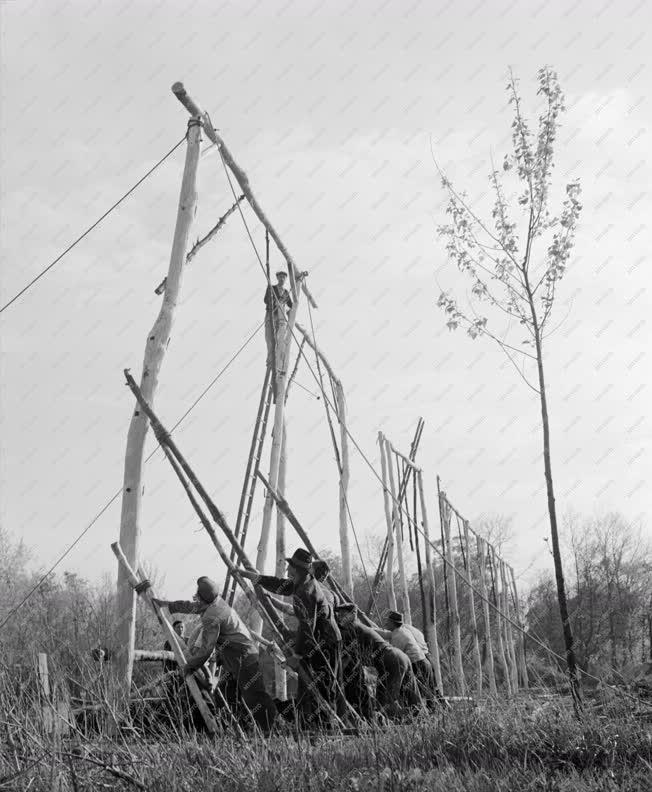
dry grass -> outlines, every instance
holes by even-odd
[[[10,707],[1,722],[0,789],[40,792],[96,790],[101,788],[185,791],[214,790],[229,792],[306,792],[310,790],[391,791],[475,792],[533,790],[549,792],[599,792],[647,790],[652,772],[652,743],[649,726],[639,714],[611,709],[609,717],[592,714],[579,721],[558,703],[541,704],[525,701],[469,707],[366,733],[360,737],[334,736],[296,742],[291,736],[244,741],[227,734],[214,740],[195,734],[165,733],[154,737],[124,733],[113,740],[102,734],[90,739],[78,733],[57,742],[44,736],[38,726],[38,703],[23,696],[20,709]]]

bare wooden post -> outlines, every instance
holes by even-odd
[[[387,471],[388,465],[388,461],[386,457],[387,451],[382,432],[379,432],[378,439],[380,449],[381,467],[383,490],[384,506],[387,528],[387,553],[386,560],[387,566],[386,573],[389,607],[395,611],[397,607],[394,588],[393,573],[394,547],[394,525],[390,508],[390,498],[388,488],[388,476]],[[391,459],[389,463],[391,467]]]
[[[278,480],[282,443],[286,388],[288,380],[288,372],[289,352],[299,301],[299,291],[297,290],[292,307],[287,318],[287,323],[285,327],[281,327],[280,337],[277,345],[277,371],[276,398],[270,455],[269,482],[275,490],[278,486]],[[263,574],[265,573],[267,558],[272,512],[274,500],[267,492],[264,505],[260,537],[257,549],[256,564],[256,569]],[[254,631],[259,633],[262,628],[262,620],[258,613],[253,613],[252,626]]]
[[[494,665],[494,660],[491,630],[490,614],[486,581],[486,547],[485,542],[480,536],[476,536],[476,540],[480,561],[480,590],[482,598],[483,616],[486,650],[486,667],[490,693],[493,697],[497,695]]]
[[[507,649],[509,660],[512,685],[515,694],[518,690],[518,667],[515,654],[514,641],[510,610],[510,599],[507,582],[506,565],[501,559],[500,563],[501,585],[503,596],[503,602],[504,620]]]
[[[277,577],[283,577],[285,572],[286,559],[285,528],[285,516],[282,510],[277,509],[276,534],[276,556],[275,573]],[[285,498],[286,484],[287,444],[287,429],[285,418],[283,421],[281,450],[279,466],[278,487],[280,495]],[[287,675],[283,667],[279,663],[275,663],[275,686],[276,698],[283,701],[287,700]]]
[[[179,666],[185,665],[186,658],[178,636],[161,610],[153,601],[154,595],[151,586],[141,594],[150,605],[163,629],[170,644],[176,660]],[[216,733],[217,727],[211,715],[206,702],[195,680],[191,674],[184,679],[210,733]],[[120,565],[125,572],[129,582],[132,587],[140,583],[120,545],[116,542],[110,546]]]
[[[52,734],[54,725],[49,677],[48,661],[46,653],[38,653],[37,667],[41,697],[41,710],[43,727],[46,734]]]
[[[516,580],[513,567],[509,566],[514,600],[514,606],[516,618],[520,628],[520,634],[517,642],[517,646],[520,674],[520,681],[522,689],[528,689],[529,684],[525,651],[525,636],[524,623],[522,617],[518,595]]]
[[[348,491],[350,478],[348,436],[346,418],[346,403],[344,391],[341,381],[337,378],[331,377],[333,383],[337,415],[340,428],[340,446],[341,468],[339,480],[339,510],[340,544],[345,589],[352,597],[353,593],[353,586],[352,567],[348,528]]]
[[[457,571],[452,556],[450,530],[451,508],[443,491],[440,496],[440,511],[445,538],[445,553],[446,563],[449,568],[450,576],[450,585],[449,589],[450,599],[450,605],[452,613],[454,653],[455,661],[455,674],[459,695],[466,696],[466,687],[462,659],[460,621],[457,592]]]
[[[496,613],[496,627],[498,655],[503,671],[505,685],[508,696],[511,696],[512,690],[509,666],[506,657],[503,636],[502,613],[501,602],[498,589],[497,571],[495,560],[495,549],[489,544],[489,560],[493,583],[495,597]]]
[[[440,662],[437,627],[436,590],[430,540],[430,534],[423,480],[423,474],[420,470],[417,475],[423,528],[425,543],[425,555],[428,585],[428,596],[427,600],[428,612],[426,634],[426,638],[429,648],[430,655],[433,661],[436,681],[439,691],[443,694],[443,685]]]
[[[477,696],[480,697],[482,693],[483,682],[482,665],[479,645],[477,625],[474,601],[473,582],[469,536],[469,526],[468,521],[463,520],[466,567],[466,572],[468,580],[468,584],[467,588],[470,614],[472,639],[476,673],[476,688]]]
[[[405,568],[402,537],[400,527],[400,515],[395,482],[393,460],[392,456],[394,450],[388,440],[384,439],[386,443],[387,467],[392,501],[393,519],[395,531],[400,584],[401,588],[402,608],[405,621],[411,625],[412,621],[408,587]]]
[[[189,122],[186,156],[176,223],[164,296],[159,314],[147,338],[141,382],[141,389],[148,403],[153,404],[161,368],[172,330],[175,309],[179,299],[190,230],[196,213],[197,199],[196,181],[200,148],[201,127],[197,118]],[[137,408],[133,414],[128,434],[125,458],[120,534],[120,543],[131,567],[138,568],[141,525],[140,516],[143,488],[144,445],[149,424],[146,416]],[[121,564],[118,569],[117,604],[118,619],[116,665],[118,679],[127,698],[131,685],[135,629],[135,595],[124,568]]]

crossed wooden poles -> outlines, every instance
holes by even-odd
[[[287,658],[292,652],[289,644],[291,633],[284,624],[268,593],[260,585],[250,586],[221,543],[213,526],[211,520],[219,526],[245,569],[255,570],[241,544],[236,538],[222,513],[206,491],[166,430],[145,399],[129,371],[125,370],[127,384],[150,422],[156,437],[185,491],[203,526],[230,574],[271,629],[275,643]],[[258,471],[258,476],[268,489],[271,495],[311,552],[316,555],[314,549],[306,534],[284,499],[271,488],[262,474]],[[176,634],[158,607],[152,603],[158,618],[171,644],[178,663],[185,664],[185,656]],[[209,730],[214,733],[216,725],[195,682],[190,675],[185,679]],[[311,689],[321,705],[340,726],[345,725],[330,706],[320,695],[308,673],[300,664],[296,672],[307,687]],[[129,565],[118,544],[114,543],[111,547],[134,587],[141,582]],[[329,582],[334,591],[348,601],[349,597],[331,577]],[[148,602],[152,600],[151,588],[143,592]],[[195,495],[198,495],[207,510],[207,515]]]

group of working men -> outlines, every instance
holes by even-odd
[[[291,598],[291,604],[273,596],[273,601],[281,610],[293,613],[298,624],[286,662],[298,675],[298,688],[293,711],[301,727],[307,729],[354,725],[354,720],[375,718],[377,712],[393,718],[424,707],[433,708],[442,698],[436,687],[427,645],[421,632],[403,621],[401,613],[388,611],[382,627],[377,626],[327,585],[330,571],[325,561],[313,560],[308,550],[299,549],[287,560],[287,578],[262,575],[252,570],[240,570],[242,576],[274,594]],[[208,576],[197,580],[197,591],[192,601],[154,600],[161,607],[167,607],[171,613],[194,614],[201,616],[196,639],[189,641],[190,653],[182,675],[197,673],[211,659],[224,670],[226,679],[220,690],[228,704],[242,708],[265,735],[270,733],[281,709],[288,706],[271,698],[265,687],[256,640],[240,617],[219,594],[217,586]],[[376,671],[375,696],[371,694],[369,668]],[[180,633],[181,623],[175,622],[175,629]]]

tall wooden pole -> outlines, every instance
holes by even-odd
[[[141,381],[141,390],[147,402],[153,404],[163,360],[171,335],[175,310],[180,294],[189,236],[197,206],[197,192],[196,181],[200,149],[201,127],[198,118],[189,122],[185,163],[175,229],[165,291],[159,314],[147,338]],[[133,414],[127,438],[119,541],[126,558],[132,568],[139,567],[140,517],[143,489],[144,446],[149,423],[146,415],[137,408]],[[118,617],[116,662],[117,674],[124,694],[128,695],[131,685],[135,631],[135,594],[124,566],[120,563],[118,567],[117,608]]]
[[[479,644],[476,615],[474,601],[472,566],[469,535],[470,531],[468,521],[464,520],[463,523],[466,569],[466,573],[468,582],[467,590],[469,607],[471,624],[471,632],[473,644],[473,650],[476,673],[476,692],[478,697],[482,695],[483,680],[482,665]]]
[[[525,633],[524,624],[520,607],[515,575],[513,567],[508,567],[510,573],[514,602],[515,615],[520,628],[520,632],[517,642],[518,659],[520,672],[520,684],[523,689],[528,689],[529,685],[525,651]]]
[[[286,562],[285,523],[285,516],[282,510],[277,509],[276,516],[276,554],[275,573],[277,577],[284,577]],[[285,498],[286,488],[287,450],[287,426],[284,418],[282,429],[282,437],[278,479],[278,491],[281,496]],[[276,698],[283,701],[287,700],[287,675],[285,669],[275,662],[275,686]]]
[[[511,620],[510,607],[510,597],[508,587],[505,561],[500,560],[501,585],[503,596],[503,608],[505,616],[504,622],[505,626],[506,641],[507,649],[510,665],[512,685],[515,694],[518,690],[518,668],[514,644],[514,638]]]
[[[455,674],[459,695],[466,696],[466,687],[462,660],[460,618],[458,605],[457,588],[457,572],[452,555],[450,529],[451,509],[443,491],[440,495],[440,511],[445,540],[445,555],[451,574],[451,580],[449,589],[450,601],[450,606],[452,613],[452,625],[455,668]]]
[[[480,536],[476,536],[477,549],[479,554],[480,576],[479,580],[480,584],[480,592],[482,597],[484,632],[486,650],[486,668],[489,685],[490,694],[495,697],[497,693],[495,676],[494,659],[491,629],[490,613],[488,599],[488,595],[486,583],[486,545],[484,540]]]
[[[384,506],[387,530],[386,576],[388,596],[388,600],[390,609],[396,611],[397,606],[394,588],[393,572],[394,550],[394,526],[390,504],[390,497],[388,487],[388,478],[387,467],[392,464],[389,459],[389,465],[386,457],[387,451],[382,432],[379,432],[378,439],[380,451]]]
[[[433,663],[436,680],[439,691],[443,694],[443,686],[441,670],[437,629],[436,590],[431,547],[430,532],[423,481],[423,474],[420,470],[417,475],[423,528],[425,543],[425,556],[428,586],[428,596],[427,600],[428,610],[428,625],[426,631],[426,638]]]
[[[503,671],[505,688],[509,697],[512,693],[512,689],[510,671],[506,657],[503,634],[502,613],[501,603],[498,588],[497,570],[495,560],[495,549],[489,544],[489,561],[491,573],[494,598],[494,604],[496,607],[496,629],[498,656]]]
[[[403,547],[403,539],[400,528],[401,524],[399,506],[394,474],[393,455],[394,451],[390,443],[385,438],[387,461],[387,467],[392,501],[393,517],[395,531],[397,554],[403,613],[404,618],[407,623],[411,625],[412,621],[411,616],[411,611],[405,567]]]
[[[277,364],[276,397],[268,479],[271,487],[277,489],[282,446],[284,413],[286,389],[288,380],[289,353],[299,300],[300,293],[297,288],[294,301],[285,325],[281,325],[276,347],[277,355]],[[256,568],[261,574],[265,574],[266,568],[272,513],[274,500],[267,492],[264,505],[260,537],[257,549]],[[256,612],[253,617],[252,627],[255,632],[259,632],[262,628],[262,620]]]
[[[352,564],[349,539],[348,524],[348,492],[350,477],[348,437],[346,418],[346,401],[343,386],[339,379],[332,377],[336,406],[336,411],[340,428],[340,450],[341,468],[339,480],[339,514],[340,546],[345,589],[349,595],[353,596],[353,587]]]

